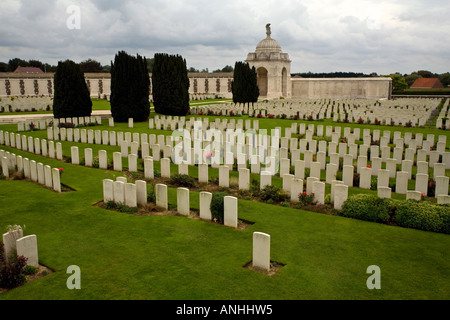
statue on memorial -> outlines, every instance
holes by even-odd
[[[266,25],[266,30],[267,38],[270,38],[271,32],[270,23],[269,23],[267,24]]]

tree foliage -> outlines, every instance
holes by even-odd
[[[110,100],[112,116],[116,122],[126,122],[130,118],[137,122],[147,121],[150,113],[149,91],[150,81],[148,72],[146,59],[138,54],[135,57],[128,54],[124,51],[119,51],[115,56],[114,62],[111,62],[111,96]]]
[[[390,76],[392,80],[392,85],[393,91],[401,91],[408,88],[408,85],[404,77],[398,74],[391,74]]]
[[[100,62],[97,61],[92,59],[88,59],[81,62],[80,63],[80,68],[83,73],[98,73],[103,71],[103,68]]]
[[[53,111],[54,117],[56,118],[79,117],[90,116],[92,111],[92,103],[87,85],[83,74],[80,69],[79,65],[69,59],[65,61],[59,61],[54,77],[54,88]]]
[[[233,95],[233,103],[250,103],[257,102],[259,95],[259,89],[257,83],[257,75],[255,67],[250,68],[249,64],[244,62],[238,61],[235,63],[233,79],[231,86]]]
[[[189,80],[187,72],[186,61],[179,55],[171,55],[163,53],[157,53],[154,57],[154,62],[152,76],[152,87],[153,101],[156,113],[167,115],[181,116],[185,116],[189,110]]]

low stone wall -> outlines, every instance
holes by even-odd
[[[4,97],[0,97],[0,114],[4,112],[11,112],[34,111],[48,111],[52,110],[53,102],[53,97],[47,96],[19,96],[21,97],[13,96],[8,96]]]
[[[292,98],[330,98],[353,99],[390,99],[392,78],[384,77],[380,77],[378,78],[292,78]]]

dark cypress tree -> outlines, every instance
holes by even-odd
[[[80,69],[79,65],[69,59],[65,61],[59,61],[54,77],[54,88],[53,111],[54,117],[56,118],[79,117],[90,116],[92,111],[92,103],[87,85],[83,74]]]
[[[257,75],[255,67],[250,68],[248,63],[238,61],[235,64],[233,79],[231,86],[233,95],[233,103],[250,103],[257,102],[259,95],[259,89],[257,85]]]
[[[186,61],[179,55],[170,55],[163,53],[157,53],[154,57],[154,62],[152,76],[152,85],[153,101],[156,113],[167,115],[184,116],[189,112],[189,80],[187,72]]]
[[[137,122],[144,121],[148,119],[150,112],[149,92],[150,80],[148,72],[146,59],[137,54],[136,57],[129,55],[125,51],[120,51],[115,56],[114,62],[111,62],[111,96],[110,100],[112,116],[116,122],[126,122],[130,118]]]

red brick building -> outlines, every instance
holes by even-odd
[[[444,87],[438,78],[418,78],[420,79],[416,79],[414,83],[411,86],[411,88],[420,89],[425,89],[423,88],[430,89],[440,89]]]

